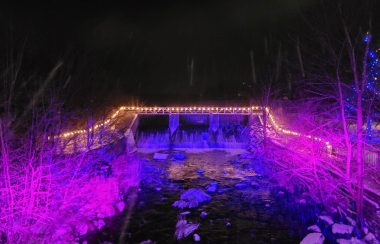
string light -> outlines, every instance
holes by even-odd
[[[129,107],[122,106],[112,114],[109,119],[107,119],[102,123],[95,124],[93,127],[88,129],[91,133],[92,131],[107,125],[116,120],[122,111],[134,112],[139,113],[149,113],[153,114],[164,113],[186,113],[186,111],[204,113],[206,111],[210,111],[222,114],[225,113],[229,114],[233,113],[244,114],[251,114],[254,112],[261,112],[264,108],[268,116],[269,121],[275,129],[277,131],[283,134],[288,135],[301,137],[306,137],[306,138],[325,143],[326,147],[331,151],[332,147],[329,141],[326,141],[321,138],[286,129],[282,128],[277,122],[274,117],[271,113],[269,107],[252,106],[252,107],[211,107],[133,107],[135,106]],[[76,130],[63,133],[53,137],[48,137],[49,141],[52,138],[66,138],[81,134],[85,134],[87,130],[82,129],[80,130]]]

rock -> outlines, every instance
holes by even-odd
[[[208,214],[207,213],[207,212],[202,211],[200,215],[202,219],[206,218]]]
[[[364,238],[364,239],[367,243],[376,244],[374,243],[378,244],[379,242],[376,238],[374,234],[372,233],[368,233]]]
[[[306,229],[309,231],[315,232],[319,232],[320,233],[321,232],[320,228],[316,225],[311,225],[313,226],[310,226]]]
[[[325,239],[325,237],[320,233],[311,233],[307,235],[300,243],[301,244],[323,244],[323,243]]]
[[[169,154],[163,153],[154,153],[153,158],[155,160],[166,160],[168,158]]]
[[[103,219],[99,219],[97,220],[96,220],[93,222],[95,226],[98,230],[101,230],[105,225],[105,223]]]
[[[212,182],[206,187],[206,191],[209,193],[215,193],[217,189],[218,185],[217,182]]]
[[[182,152],[174,152],[172,156],[174,160],[184,160],[188,157]]]
[[[197,173],[200,175],[202,175],[204,172],[204,170],[200,168],[201,169],[197,169]]]
[[[338,239],[335,241],[339,244],[364,244],[366,243],[361,240],[354,237],[350,238],[352,239]]]
[[[247,184],[243,183],[239,183],[235,185],[235,188],[240,189],[240,190],[243,189],[247,188],[249,186]]]
[[[334,222],[330,216],[319,216],[319,219],[325,223],[329,226],[333,224],[334,224]]]
[[[260,186],[257,182],[253,181],[251,182],[251,186],[255,189],[259,188]]]
[[[351,234],[353,230],[353,227],[349,225],[335,223],[335,224],[332,225],[332,233],[335,234]]]
[[[144,241],[143,241],[139,244],[154,244],[157,243],[150,240],[146,240]]]
[[[195,242],[199,242],[201,239],[199,235],[195,233],[193,236],[193,238]]]
[[[123,212],[125,208],[125,203],[122,201],[120,201],[116,203],[116,207],[119,212]]]
[[[198,202],[199,203],[207,202],[211,200],[211,196],[210,196],[202,190],[200,189],[191,188],[181,194],[181,200],[187,201],[191,201],[194,200]]]
[[[176,225],[176,230],[175,235],[178,241],[186,237],[197,229],[198,229],[199,225],[200,224],[187,223],[187,221],[185,220],[179,220]]]

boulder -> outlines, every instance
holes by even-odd
[[[325,237],[320,233],[310,233],[299,243],[302,244],[323,244],[325,239]]]

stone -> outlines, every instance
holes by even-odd
[[[334,223],[332,226],[332,233],[335,234],[351,234],[353,230],[353,227],[349,225]]]
[[[306,229],[309,231],[315,232],[319,232],[320,233],[321,232],[320,228],[316,225],[311,225],[313,226],[310,226]]]
[[[310,233],[299,243],[302,244],[323,244],[323,243],[325,239],[324,235],[323,235],[320,233]]]
[[[329,226],[333,224],[334,224],[334,222],[330,216],[319,216],[319,219],[323,222]]]
[[[208,212],[202,211],[200,215],[202,219],[206,218],[208,214],[206,213]]]
[[[195,233],[193,236],[193,238],[195,242],[199,242],[201,239],[199,235]]]

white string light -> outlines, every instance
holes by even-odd
[[[250,114],[254,112],[262,111],[264,107],[259,106],[243,107],[138,107],[132,106],[130,107],[122,106],[113,113],[110,118],[101,123],[96,124],[93,126],[94,130],[98,129],[111,123],[122,111],[126,111],[140,113],[149,113],[153,114],[172,113],[187,113],[188,110],[192,113],[214,113],[214,111],[221,114],[225,113],[226,114],[236,113],[241,114]],[[265,110],[268,115],[270,122],[275,129],[282,134],[303,137],[317,141],[324,142],[328,150],[332,149],[331,143],[321,138],[313,136],[282,128],[277,122],[271,113],[269,107],[265,107]],[[76,130],[65,132],[53,138],[66,138],[81,134],[85,134],[87,130],[82,129],[80,130]],[[93,128],[89,128],[88,131],[92,132]],[[51,137],[47,138],[50,139]]]

